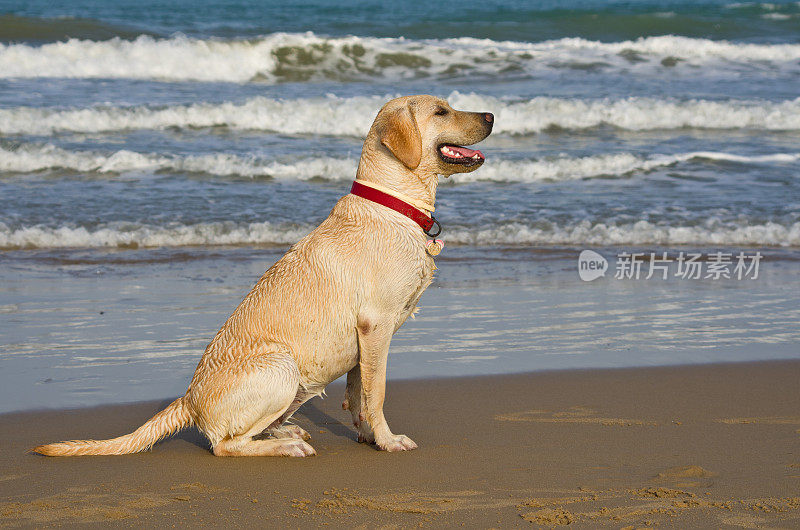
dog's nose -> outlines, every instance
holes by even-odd
[[[492,113],[485,113],[484,116],[485,121],[490,124],[493,123],[494,119],[494,117]]]

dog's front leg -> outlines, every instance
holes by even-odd
[[[383,407],[385,395],[386,373],[389,346],[394,329],[393,323],[382,321],[376,321],[369,318],[359,318],[358,327],[358,337],[360,354],[359,363],[361,378],[362,392],[366,399],[361,401],[366,404],[365,416],[372,428],[376,444],[380,449],[388,451],[398,451],[411,450],[417,448],[416,443],[404,435],[395,435],[390,430],[383,413]]]

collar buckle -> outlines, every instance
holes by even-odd
[[[441,225],[432,213],[430,217],[434,224],[427,230],[423,229],[426,235],[432,238],[434,238],[440,234],[441,234],[442,229]],[[435,232],[431,232],[434,228],[435,225]]]

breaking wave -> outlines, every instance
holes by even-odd
[[[452,225],[446,227],[445,239],[449,243],[477,246],[498,245],[577,245],[603,246],[626,245],[665,245],[795,247],[800,246],[800,221],[789,224],[770,222],[759,224],[744,224],[708,219],[701,224],[671,226],[644,221],[620,223],[583,221],[562,225],[546,221],[535,222],[531,224],[507,223],[478,228]],[[284,245],[294,243],[313,229],[311,225],[280,225],[267,222],[257,223],[212,222],[188,225],[178,224],[167,226],[114,222],[91,228],[70,226],[50,227],[42,225],[12,228],[0,222],[0,249],[37,249],[122,247],[127,248],[226,245]]]
[[[254,130],[288,134],[311,134],[361,137],[365,136],[378,110],[392,95],[342,98],[333,96],[301,99],[276,99],[257,97],[238,103],[199,103],[186,105],[117,107],[105,106],[66,109],[33,107],[0,108],[0,135],[48,135],[60,132],[93,133],[143,129],[154,130],[224,127],[236,130]],[[800,130],[800,98],[776,102],[765,100],[686,100],[639,97],[591,100],[570,98],[538,97],[522,101],[482,95],[453,92],[448,98],[453,107],[465,110],[492,111],[496,117],[494,132],[514,135],[533,134],[550,129],[588,129],[604,125],[632,131],[678,129],[682,128],[727,129]]]
[[[70,248],[92,248],[115,247],[133,248],[144,247],[168,247],[218,245],[289,244],[294,243],[312,230],[313,226],[279,226],[268,222],[241,224],[230,222],[201,223],[192,225],[176,224],[169,226],[160,226],[132,223],[112,222],[93,228],[69,226],[49,227],[42,225],[30,226],[13,229],[0,222],[0,249]]]
[[[573,158],[563,157],[526,161],[489,160],[486,165],[476,172],[453,176],[454,182],[483,181],[516,182],[558,181],[604,177],[624,177],[639,172],[647,172],[685,162],[694,161],[715,161],[747,164],[790,163],[800,161],[800,153],[777,153],[766,155],[746,156],[720,152],[699,151],[695,152],[672,154],[655,154],[647,157],[626,153],[617,153]]]
[[[0,145],[0,172],[13,173],[29,173],[53,170],[62,170],[86,173],[112,174],[135,173],[199,173],[221,176],[261,177],[306,180],[317,178],[332,180],[354,179],[358,160],[353,159],[326,157],[311,158],[282,164],[269,159],[223,153],[184,156],[153,154],[122,150],[107,154],[89,151],[70,151],[51,145],[24,145],[13,147]]]
[[[630,223],[595,223],[584,221],[562,226],[549,222],[534,224],[511,223],[501,226],[477,229],[454,229],[447,232],[447,241],[469,245],[489,245],[494,244],[521,245],[576,245],[599,246],[632,245],[679,245],[716,246],[795,247],[800,246],[800,222],[785,224],[773,222],[753,224],[723,223],[713,218],[698,226],[671,226],[642,221]]]
[[[243,82],[279,82],[283,81],[389,79],[426,77],[447,78],[465,75],[525,75],[548,70],[629,70],[662,72],[667,69],[701,65],[707,68],[691,75],[705,75],[752,67],[762,71],[765,62],[796,71],[800,54],[800,44],[750,44],[666,35],[609,43],[579,38],[564,38],[533,43],[470,38],[412,40],[403,38],[345,37],[325,37],[309,33],[274,33],[259,38],[234,40],[192,38],[181,36],[164,39],[142,36],[132,40],[115,39],[102,41],[72,39],[38,46],[27,44],[0,45],[0,77],[126,78],[172,81]]]
[[[335,181],[353,179],[356,171],[357,158],[317,157],[282,163],[270,159],[222,153],[184,156],[141,153],[125,150],[108,153],[85,151],[70,151],[51,145],[21,145],[14,147],[0,145],[0,172],[19,174],[59,170],[98,174],[157,173],[199,173],[216,176],[305,180],[320,179]],[[689,161],[720,161],[744,164],[789,163],[800,161],[800,153],[778,153],[750,156],[721,152],[698,151],[678,154],[654,154],[646,157],[629,153],[618,153],[579,157],[556,157],[533,160],[512,160],[492,159],[478,172],[454,175],[453,181],[458,183],[476,181],[521,182],[558,181],[599,177],[622,177],[637,172],[645,172]]]

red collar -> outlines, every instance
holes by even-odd
[[[398,212],[406,216],[417,223],[429,237],[435,237],[441,233],[441,226],[432,214],[429,215],[423,211],[391,195],[354,181],[350,193],[385,206]],[[436,226],[435,232],[431,233],[431,229]]]

